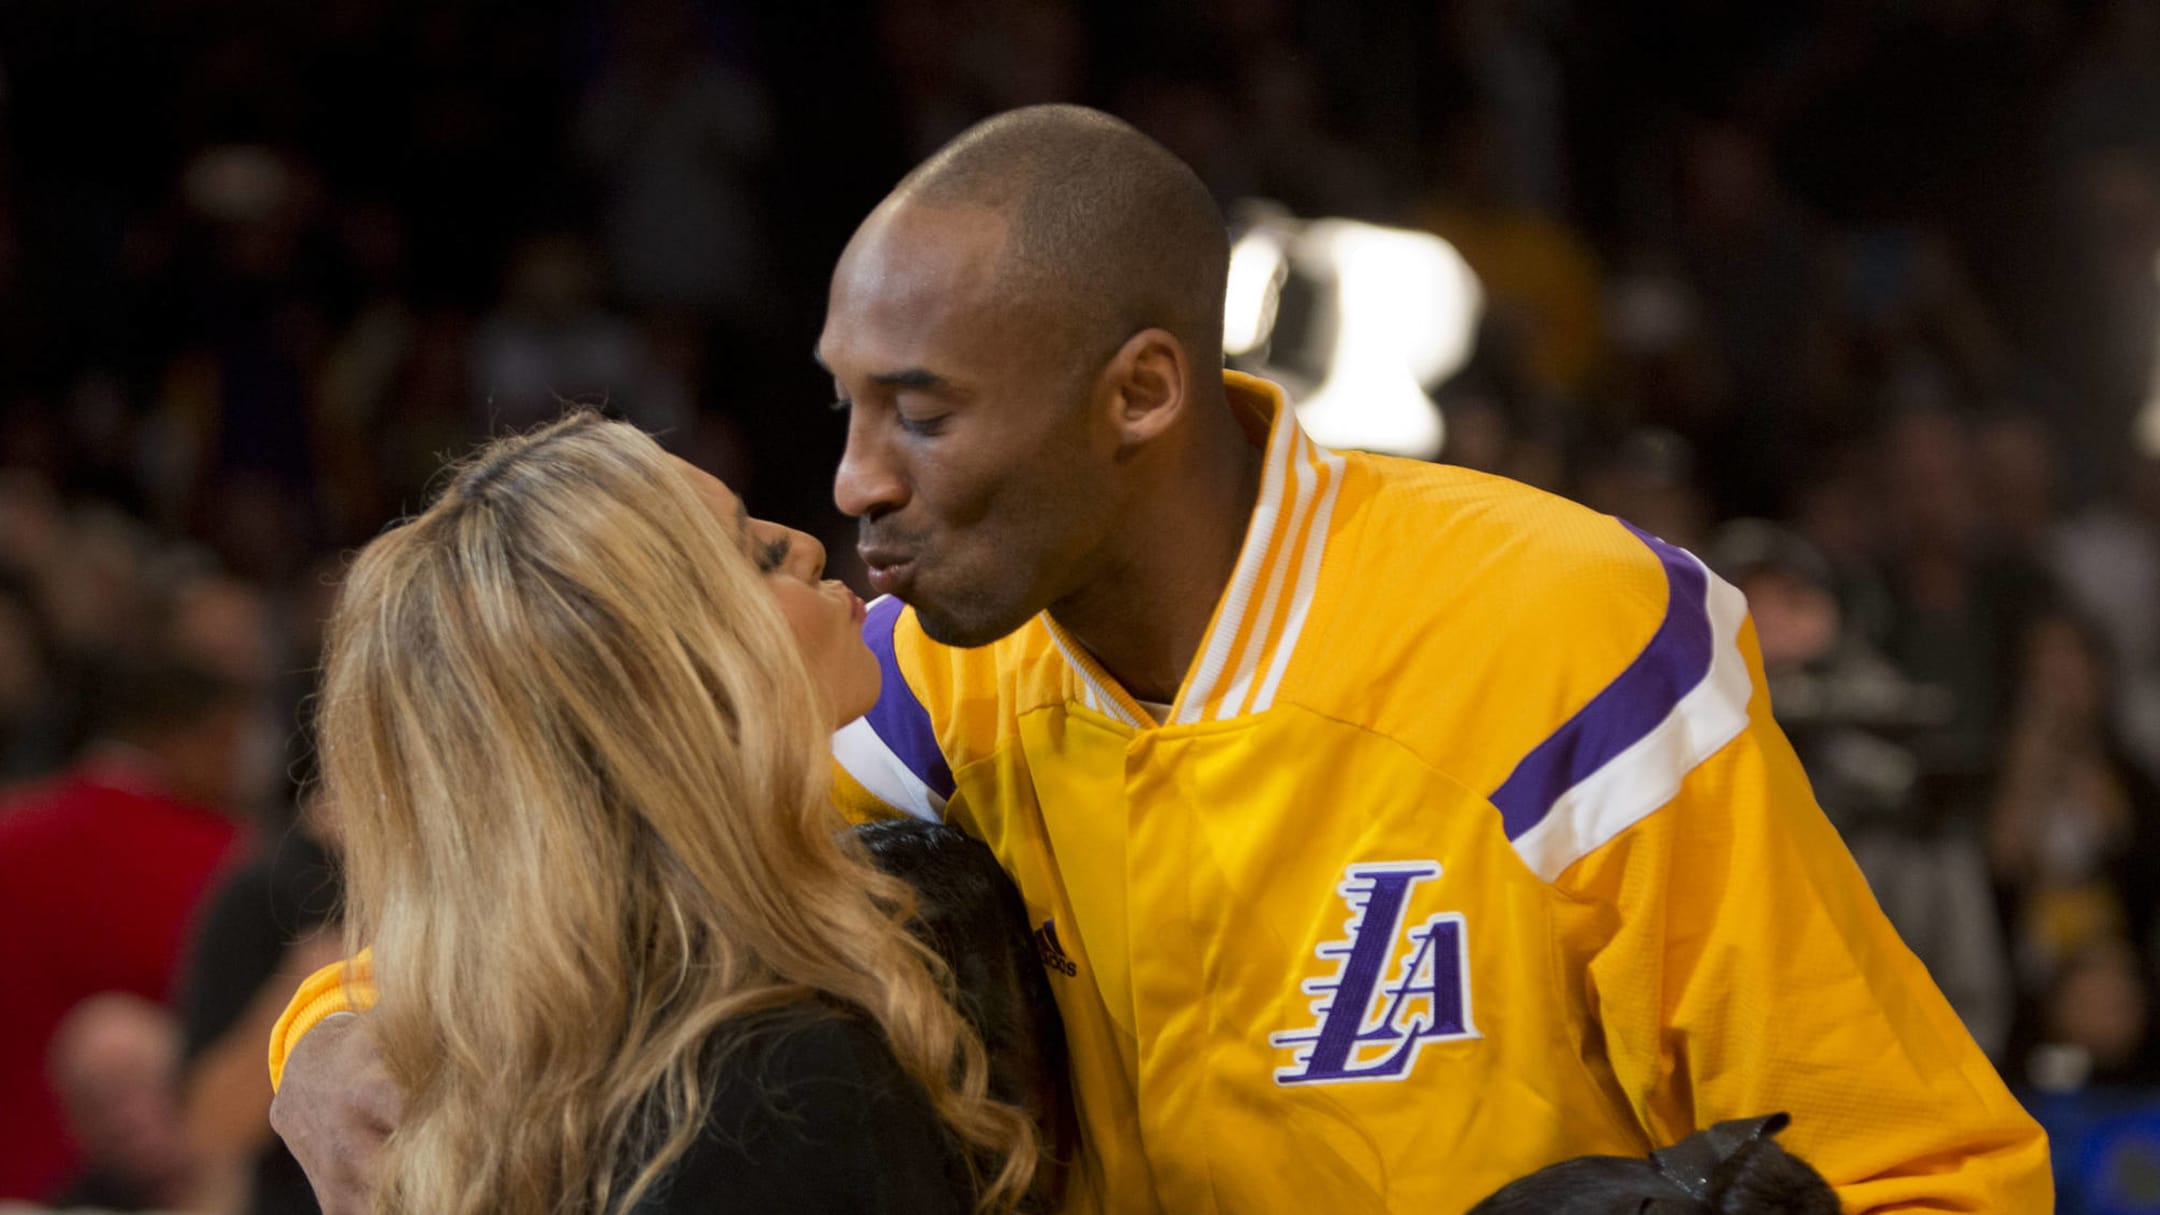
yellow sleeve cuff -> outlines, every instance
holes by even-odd
[[[284,1068],[292,1050],[309,1031],[333,1015],[361,1012],[374,1005],[377,995],[372,978],[372,951],[364,949],[356,958],[327,965],[306,978],[286,1006],[270,1035],[268,1061],[273,1090],[281,1084]]]
[[[905,816],[871,792],[836,761],[832,766],[832,799],[846,821],[854,825],[900,818]]]

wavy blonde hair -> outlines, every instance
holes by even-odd
[[[352,943],[372,943],[380,1000],[368,1018],[385,1065],[406,1096],[402,1119],[383,1154],[375,1209],[433,1214],[627,1212],[697,1136],[706,1112],[712,1032],[732,1019],[824,994],[858,1007],[874,1021],[978,1170],[979,1210],[1012,1209],[1028,1186],[1038,1155],[1032,1124],[1018,1109],[987,1097],[983,1049],[946,997],[945,968],[907,934],[908,888],[871,868],[828,799],[830,720],[794,640],[753,562],[653,441],[633,428],[579,412],[530,434],[497,441],[466,462],[430,509],[370,543],[349,571],[332,624],[320,717],[324,780],[346,835]]]

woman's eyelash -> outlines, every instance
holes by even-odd
[[[761,570],[767,573],[776,571],[790,552],[790,542],[784,538],[764,542],[760,548],[759,565]]]

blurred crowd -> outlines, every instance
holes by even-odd
[[[852,544],[826,497],[841,426],[810,358],[830,264],[856,219],[917,159],[979,116],[1034,101],[1084,100],[1129,118],[1191,162],[1219,196],[1439,232],[1479,274],[1490,305],[1470,366],[1436,391],[1449,430],[1444,458],[1566,493],[1694,549],[1749,594],[1780,719],[1887,910],[2014,1085],[2034,1094],[2160,1087],[2153,1005],[2160,945],[2160,419],[2140,425],[2160,349],[2160,0],[1681,0],[1649,6],[1530,0],[1335,5],[1318,0],[882,0],[764,4],[741,0],[82,0],[0,7],[0,823],[0,1210],[13,1198],[119,1210],[308,1211],[306,1187],[268,1136],[262,1034],[295,976],[331,952],[335,850],[307,812],[306,696],[342,554],[424,500],[442,454],[580,399],[636,421],[742,490],[755,510],[825,533],[844,577]]]

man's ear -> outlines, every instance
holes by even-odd
[[[1122,449],[1129,451],[1149,442],[1172,428],[1190,403],[1186,389],[1189,358],[1181,342],[1167,330],[1149,327],[1131,336],[1105,366],[1103,384],[1107,392],[1109,421]]]

